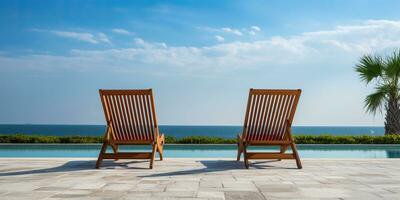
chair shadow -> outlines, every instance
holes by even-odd
[[[205,168],[180,171],[162,173],[145,175],[139,177],[153,177],[166,176],[185,175],[205,173],[225,171],[230,170],[237,169],[241,169],[246,170],[243,161],[239,161],[215,160],[210,161],[205,160],[201,161],[196,161],[201,163]],[[25,175],[42,174],[64,172],[68,172],[90,170],[94,169],[96,160],[84,161],[80,160],[78,161],[71,161],[67,162],[63,165],[50,168],[40,169],[33,169],[20,171],[4,172],[0,172],[0,177],[9,176]],[[139,163],[150,162],[146,160],[137,160],[125,162],[115,162],[112,160],[104,160],[101,169],[114,169],[118,168],[131,169],[149,169],[147,166],[145,167],[128,166],[131,164],[135,164]],[[249,163],[251,168],[262,169],[298,169],[296,168],[289,168],[276,166],[267,164],[280,161],[277,160],[269,160],[265,161],[261,161]]]
[[[200,162],[204,167],[205,168],[186,170],[161,173],[145,175],[139,177],[155,177],[184,175],[188,175],[204,173],[215,172],[224,171],[234,169],[239,169],[243,168],[243,163],[242,163],[235,161],[230,161],[215,160],[211,161],[197,161],[195,162]]]
[[[54,173],[61,172],[69,172],[78,171],[91,170],[95,169],[95,165],[96,161],[94,160],[86,161],[81,160],[77,161],[70,161],[63,164],[63,165],[50,168],[40,169],[34,169],[18,171],[6,172],[0,172],[0,177],[7,176],[27,175],[40,174]],[[117,168],[132,169],[150,169],[147,167],[137,167],[129,166],[129,164],[147,162],[149,161],[137,161],[119,162],[115,162],[112,160],[104,160],[101,168],[99,169],[113,169]]]
[[[229,170],[240,169],[247,170],[244,165],[243,161],[238,161],[234,160],[230,161],[224,160],[215,160],[209,161],[206,160],[202,161],[196,161],[201,163],[204,167],[205,168],[188,170],[178,171],[169,172],[154,174],[144,175],[138,177],[155,177],[170,176],[189,175],[205,173],[209,173],[225,171]],[[256,162],[250,163],[250,168],[263,169],[298,169],[296,168],[289,168],[270,165],[258,165],[261,164],[276,162],[281,162],[277,160],[268,160],[266,161]]]
[[[268,165],[269,163],[280,162],[282,161],[278,160],[265,160],[267,161],[262,161],[250,162],[250,167],[258,169],[299,169],[295,166],[296,167],[284,167],[273,165]],[[261,164],[268,164],[266,165],[259,165]]]

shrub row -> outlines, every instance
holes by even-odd
[[[297,135],[299,136],[295,136],[295,142],[298,144],[400,144],[400,135],[395,135],[375,136],[365,136],[367,135],[359,136],[345,136],[323,135],[316,136],[304,135]]]
[[[234,144],[236,143],[236,139],[230,138],[211,137],[203,136],[187,136],[189,137],[180,138],[178,139],[174,137],[166,137],[166,143],[175,144]]]
[[[400,144],[400,135],[372,136],[345,136],[323,135],[296,135],[295,140],[297,144]],[[101,136],[53,136],[31,135],[18,134],[14,135],[0,135],[0,143],[101,143],[103,139]],[[171,144],[236,144],[236,139],[232,138],[207,137],[205,136],[191,136],[182,138],[178,138],[167,136],[166,139],[166,143]]]
[[[102,137],[92,136],[52,136],[32,135],[16,134],[14,135],[0,135],[0,143],[99,143],[103,141]]]

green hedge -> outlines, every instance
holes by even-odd
[[[17,134],[15,135],[0,135],[0,143],[98,143],[102,142],[102,137],[90,136],[53,136],[31,135]]]
[[[297,144],[400,144],[400,135],[374,136],[344,136],[322,135],[314,136],[316,135],[296,135],[295,140]],[[0,135],[0,143],[102,143],[102,136],[51,136],[31,135],[17,134],[15,135]],[[166,136],[166,143],[171,144],[235,144],[237,139],[231,138],[220,138],[216,137],[196,136],[192,136],[181,138],[177,138],[169,136]]]
[[[236,139],[230,138],[211,137],[203,136],[190,136],[188,137],[180,138],[178,139],[174,137],[166,137],[166,143],[175,144],[234,144],[236,143]]]
[[[299,136],[295,136],[295,142],[298,144],[400,144],[400,135],[396,135],[374,136],[344,136],[322,135],[316,136],[304,135],[297,135]]]

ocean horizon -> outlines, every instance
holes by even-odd
[[[105,133],[106,125],[74,125],[70,124],[66,125],[26,124],[0,124],[0,134],[16,134],[39,135],[64,136],[101,136]],[[180,138],[188,136],[206,136],[228,138],[235,138],[237,134],[242,132],[242,126],[238,125],[160,125],[159,127],[161,132],[168,136],[173,136],[177,138]],[[293,126],[292,129],[294,135],[323,135],[327,134],[334,135],[367,135],[374,136],[384,135],[384,127],[374,126]]]

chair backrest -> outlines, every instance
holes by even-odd
[[[145,90],[99,90],[100,95],[108,127],[111,128],[111,138],[109,139],[120,141],[154,141],[158,133],[158,128],[153,95],[151,89],[147,89]]]
[[[296,109],[301,92],[301,90],[279,90],[257,89],[250,89],[245,118],[243,134],[246,141],[281,141],[286,139],[285,136],[287,129],[287,124],[291,125]]]

